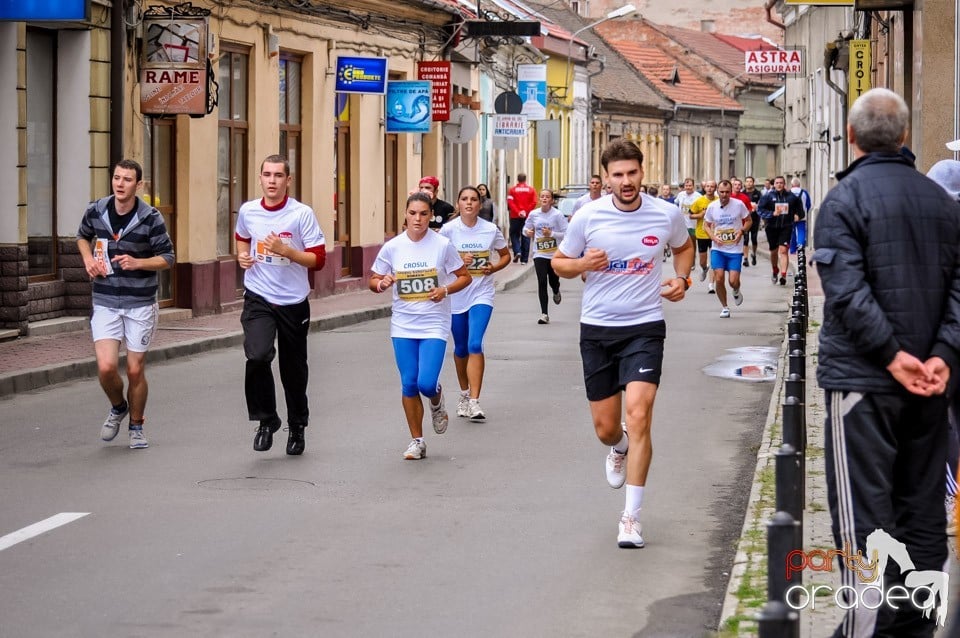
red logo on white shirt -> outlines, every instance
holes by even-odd
[[[642,243],[647,246],[655,246],[659,244],[659,239],[655,236],[647,236],[642,239]]]

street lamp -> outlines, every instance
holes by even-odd
[[[571,65],[572,51],[575,38],[581,33],[609,20],[616,19],[630,14],[636,11],[634,4],[628,4],[609,13],[604,17],[579,29],[572,33],[568,44],[567,65],[565,76],[564,99],[567,97],[567,89],[572,88]]]

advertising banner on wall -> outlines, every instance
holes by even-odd
[[[385,129],[387,133],[429,133],[432,125],[431,108],[431,81],[425,80],[415,81],[391,81],[387,83],[385,106]]]
[[[802,57],[801,50],[785,49],[777,50],[754,50],[745,52],[745,73],[752,74],[802,74]]]
[[[547,84],[546,79],[547,67],[543,64],[522,64],[517,66],[518,87],[517,91],[522,101],[522,114],[526,115],[530,121],[546,119],[547,91]]]
[[[0,21],[90,21],[90,0],[48,0],[44,1],[36,0],[10,0],[8,1],[0,1]]]
[[[140,107],[141,113],[147,115],[173,115],[180,114],[203,115],[208,113],[207,53],[208,31],[208,17],[153,15],[148,13],[143,16],[144,43],[140,75],[141,102]]]
[[[450,61],[426,61],[417,63],[418,80],[428,80],[432,82],[432,121],[448,121],[450,116],[451,80],[450,82],[451,66]]]
[[[335,92],[352,93],[385,94],[388,74],[386,57],[367,57],[337,56]]]

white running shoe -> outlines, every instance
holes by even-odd
[[[426,457],[426,447],[425,442],[412,439],[404,454],[404,460],[418,460]]]
[[[129,449],[144,449],[149,447],[148,442],[143,432],[142,426],[134,426],[129,428]]]
[[[739,289],[734,289],[732,295],[736,306],[740,306],[743,301],[743,297]]]
[[[474,399],[470,398],[469,401],[469,413],[468,415],[471,421],[485,421],[485,414],[480,405],[478,399]]]
[[[645,544],[641,534],[642,528],[640,521],[624,510],[619,522],[618,545],[621,548],[642,548]]]
[[[708,294],[715,294],[715,284],[711,282],[711,283],[708,284]]]
[[[470,399],[469,396],[469,390],[461,391],[459,395],[457,409],[457,417],[470,417],[469,406]]]
[[[541,314],[539,321],[538,319],[538,324],[549,324],[550,320],[549,315],[547,314]]]
[[[702,282],[706,280],[708,270],[704,268],[701,268],[699,278],[700,282]]]
[[[439,402],[436,406],[430,401],[430,405],[433,428],[436,434],[442,434],[446,431],[448,424],[448,414],[444,406],[444,400],[442,388],[439,394]]]
[[[720,318],[728,318],[731,316],[728,308],[724,307],[721,311],[720,316]]]
[[[627,457],[626,453],[620,453],[611,447],[605,462],[606,479],[611,488],[618,489],[624,485],[626,477],[626,461]]]
[[[118,414],[111,408],[102,426],[101,433],[101,439],[104,441],[112,441],[117,435],[124,419],[129,412],[129,404],[122,412]]]

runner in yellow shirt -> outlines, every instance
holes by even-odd
[[[690,218],[696,220],[695,237],[699,256],[700,274],[700,282],[705,281],[710,274],[710,281],[708,287],[708,293],[715,293],[712,271],[708,268],[708,257],[712,242],[703,225],[705,214],[708,206],[717,199],[716,192],[717,182],[713,180],[707,180],[703,182],[705,194],[696,200],[690,207]]]

